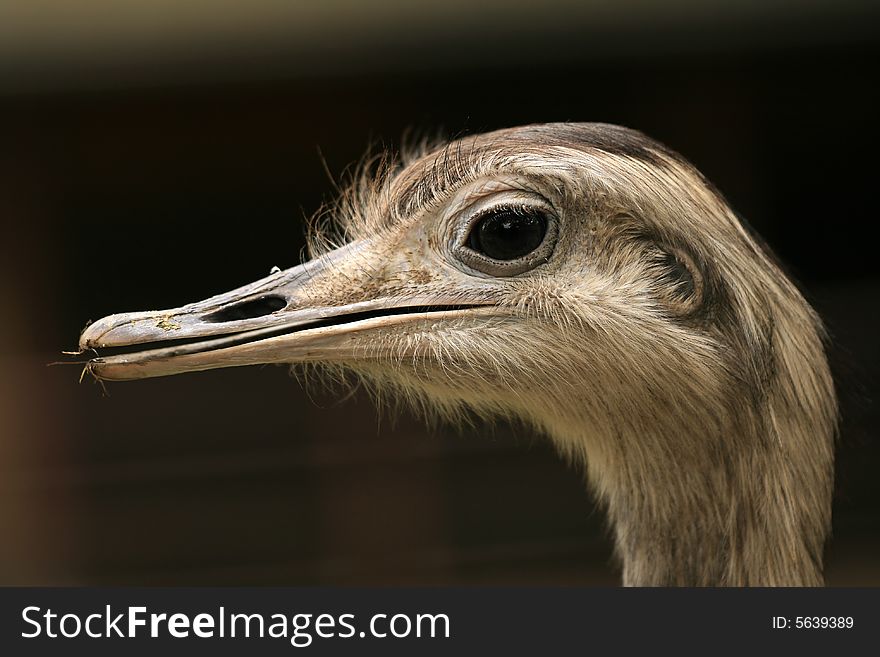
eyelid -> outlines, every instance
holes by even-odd
[[[453,241],[453,246],[462,246],[466,244],[467,238],[475,224],[487,214],[507,208],[513,208],[517,207],[542,210],[554,221],[557,215],[554,208],[547,199],[537,193],[523,190],[510,190],[502,192],[498,192],[482,198],[461,209],[457,214],[457,218]]]
[[[547,199],[537,193],[520,190],[511,190],[494,194],[468,205],[456,214],[453,234],[450,241],[450,251],[456,259],[474,273],[492,277],[509,277],[524,273],[546,262],[553,253],[560,229],[558,215],[553,206]],[[534,251],[517,259],[509,261],[496,261],[468,247],[468,238],[475,225],[486,215],[511,206],[515,206],[543,212],[547,220],[547,228],[543,241]]]

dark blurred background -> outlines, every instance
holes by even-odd
[[[175,306],[225,290],[299,261],[305,217],[334,194],[324,166],[337,177],[373,143],[393,147],[408,128],[457,135],[525,123],[564,120],[614,122],[641,129],[686,155],[713,180],[777,251],[830,325],[844,411],[828,581],[838,585],[880,585],[880,502],[877,393],[880,368],[876,226],[877,95],[880,28],[876,3],[822,0],[711,2],[680,0],[407,3],[391,0],[205,2],[79,0],[75,3],[13,0],[0,4],[0,355],[0,584],[614,584],[618,581],[603,520],[577,472],[560,462],[545,441],[509,427],[428,431],[414,418],[380,416],[362,394],[349,399],[305,390],[281,367],[237,369],[110,386],[108,398],[76,368],[44,366],[75,344],[85,322],[112,312]]]

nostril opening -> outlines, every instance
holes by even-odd
[[[250,319],[267,315],[286,307],[287,301],[281,296],[266,296],[232,305],[205,316],[201,319],[208,322],[219,323]]]

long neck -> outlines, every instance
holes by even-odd
[[[625,585],[736,586],[816,586],[822,584],[822,552],[830,527],[836,407],[832,391],[825,395],[828,404],[812,404],[808,397],[797,401],[788,385],[774,387],[756,404],[733,404],[734,411],[714,423],[670,417],[616,418],[615,429],[597,436],[595,425],[568,422],[552,431],[564,452],[575,453],[574,445],[587,446],[583,451],[591,485],[606,506],[614,533]]]
[[[833,452],[833,421],[814,423],[816,416],[790,405],[790,396],[772,393],[756,414],[745,413],[708,433],[684,435],[664,430],[659,422],[652,431],[616,437],[616,450],[606,450],[595,466],[604,471],[589,476],[607,507],[622,565],[624,585],[739,586],[817,586],[822,584],[822,552],[830,528]]]
[[[777,445],[767,441],[747,458],[729,461],[722,458],[703,471],[686,470],[687,464],[653,478],[649,475],[620,487],[608,497],[608,510],[615,534],[617,550],[623,566],[623,584],[630,586],[676,585],[684,586],[817,586],[822,584],[822,552],[830,511],[828,504],[829,495],[804,493],[811,484],[827,490],[821,476],[805,480],[803,472],[797,472]]]

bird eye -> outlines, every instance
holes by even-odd
[[[493,194],[478,200],[457,216],[460,220],[455,223],[450,246],[452,255],[470,270],[494,277],[509,277],[519,275],[548,262],[555,248],[560,228],[560,221],[554,208],[548,200],[539,194],[521,189],[514,189]]]
[[[527,255],[539,247],[544,240],[548,224],[547,219],[540,210],[527,207],[519,208],[498,208],[482,216],[473,226],[467,240],[467,246],[478,253],[494,260],[503,261],[511,261]]]

